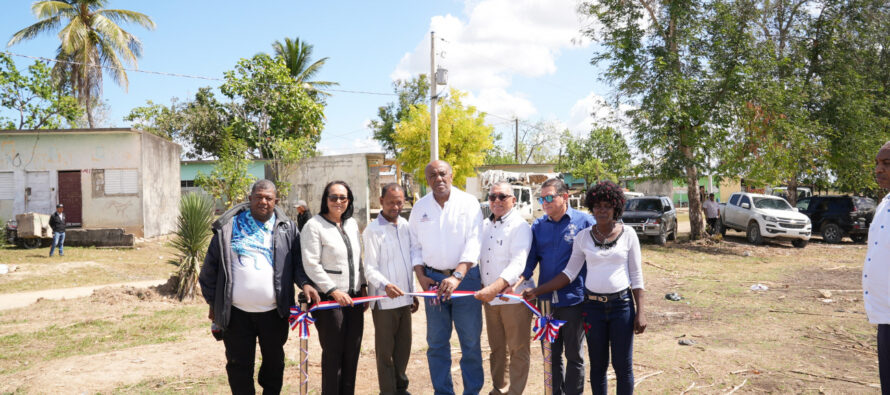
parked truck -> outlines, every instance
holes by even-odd
[[[746,233],[747,242],[757,245],[762,244],[765,238],[776,239],[790,239],[793,246],[797,248],[802,248],[806,246],[811,235],[812,227],[810,219],[793,207],[784,199],[780,197],[744,192],[738,192],[731,195],[727,204],[720,206],[719,217],[719,226],[721,234],[725,235],[727,229],[732,229]]]

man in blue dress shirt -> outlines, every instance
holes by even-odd
[[[532,277],[535,267],[540,265],[538,283],[546,283],[564,270],[571,255],[575,235],[580,231],[595,224],[593,216],[568,207],[568,188],[562,180],[554,178],[548,180],[542,185],[539,199],[545,213],[532,224],[533,239],[524,271],[517,284]],[[586,268],[581,271],[578,277],[567,286],[549,295],[541,295],[539,299],[552,303],[554,318],[567,322],[560,330],[557,340],[552,344],[551,366],[553,394],[583,394],[584,376],[584,363],[581,350],[584,333],[581,304],[585,297],[583,284],[586,273]],[[562,360],[563,350],[567,361],[564,372]]]

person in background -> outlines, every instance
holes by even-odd
[[[302,231],[303,228],[306,223],[312,216],[312,215],[305,200],[299,200],[296,204],[296,209],[298,213],[297,220],[298,230]]]
[[[890,193],[881,200],[875,211],[874,216],[869,228],[868,239],[868,248],[864,264],[862,281],[863,289],[863,298],[868,321],[877,325],[877,350],[879,365],[879,374],[883,393],[890,393],[890,285],[887,280],[890,276]],[[890,140],[878,150],[875,161],[875,180],[884,193],[890,188]]]
[[[363,233],[365,271],[369,285],[369,295],[385,295],[391,298],[377,301],[372,311],[372,316],[375,327],[375,349],[377,373],[381,395],[401,395],[408,394],[407,390],[409,382],[406,372],[411,350],[412,332],[411,315],[419,309],[419,298],[405,295],[406,292],[414,292],[414,281],[410,253],[411,242],[408,221],[400,216],[405,198],[403,188],[394,182],[383,186],[380,199],[381,210],[376,220],[371,221]]]
[[[362,253],[361,238],[356,220],[352,217],[354,209],[354,195],[345,181],[333,181],[325,185],[320,212],[308,221],[300,235],[304,268],[308,276],[323,294],[323,300],[335,300],[341,308],[313,312],[322,350],[322,394],[353,394],[355,390],[356,376],[363,332],[364,312],[368,305],[354,306],[353,298],[367,295],[367,287],[361,257]]]
[[[607,373],[610,357],[616,376],[617,395],[632,394],[634,386],[632,353],[634,335],[643,333],[647,325],[644,312],[645,299],[639,240],[633,228],[619,223],[625,200],[620,187],[610,181],[602,181],[591,187],[586,194],[585,206],[593,213],[596,224],[579,232],[574,243],[571,257],[563,272],[536,288],[526,290],[523,295],[529,299],[563,288],[576,278],[582,270],[586,268],[584,287],[586,296],[581,308],[586,327],[591,386],[593,394],[607,394]]]
[[[532,278],[534,269],[539,266],[539,282],[547,282],[560,275],[565,268],[571,255],[575,237],[578,232],[595,224],[594,217],[568,206],[568,188],[562,180],[555,178],[545,181],[542,185],[539,198],[545,214],[532,224],[533,239],[524,271],[519,280],[521,282]],[[571,283],[552,292],[537,294],[538,299],[542,299],[542,303],[550,303],[553,308],[553,318],[567,322],[559,331],[557,339],[551,346],[551,364],[553,394],[583,394],[584,378],[584,361],[581,352],[584,333],[581,304],[585,298],[583,284],[586,271],[583,267],[581,271]],[[565,370],[563,368],[563,352],[566,358]]]
[[[707,223],[707,229],[710,234],[716,234],[718,230],[717,227],[717,222],[719,215],[719,206],[715,200],[715,196],[712,192],[708,195],[708,199],[703,202],[703,208],[705,215]]]
[[[49,222],[49,224],[53,232],[53,239],[49,256],[52,257],[55,248],[58,248],[59,256],[64,256],[63,249],[66,231],[66,221],[63,204],[57,204],[56,208],[56,212],[51,215]]]
[[[534,283],[530,280],[518,284],[515,290],[509,285],[516,284],[524,269],[532,239],[531,227],[513,208],[516,201],[511,184],[507,182],[498,182],[490,188],[488,198],[492,214],[483,224],[481,253],[479,265],[484,288],[475,293],[475,297],[483,302],[489,344],[491,348],[490,365],[493,389],[489,394],[522,394],[525,388],[529,369],[530,355],[530,329],[532,318],[532,312],[519,301],[496,298],[496,294],[521,292],[528,287],[533,287]],[[509,382],[504,378],[509,370]]]

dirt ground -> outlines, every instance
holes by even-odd
[[[868,324],[862,307],[860,274],[866,248],[863,244],[828,245],[815,240],[804,249],[795,249],[787,243],[773,243],[762,246],[747,245],[739,234],[717,244],[707,241],[670,243],[663,248],[644,242],[643,253],[649,311],[647,332],[636,337],[634,357],[638,392],[647,393],[753,393],[879,393],[874,328]],[[181,304],[152,289],[117,288],[100,290],[87,298],[52,301],[45,300],[24,308],[0,312],[0,393],[226,393],[224,346],[211,338],[204,303]],[[413,347],[408,372],[411,393],[432,394],[425,354],[425,321],[422,309],[413,316]],[[377,383],[373,352],[374,328],[369,311],[366,315],[357,393],[377,394]],[[286,346],[288,361],[285,374],[285,392],[294,393],[299,389],[299,341],[293,333]],[[534,344],[526,393],[542,393],[543,378],[540,345]],[[320,349],[314,327],[310,341],[310,393],[320,393]],[[458,393],[462,388],[458,366],[459,351],[456,335],[452,339],[454,357],[452,375]],[[482,341],[485,373],[489,374],[487,337],[483,329]],[[665,293],[676,292],[684,298],[677,302],[664,299]],[[768,290],[751,291],[754,284],[763,284]],[[483,392],[492,388],[488,377]]]

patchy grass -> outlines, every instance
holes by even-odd
[[[48,257],[48,249],[21,249],[10,246],[0,247],[0,262],[16,267],[15,271],[0,277],[0,293],[8,293],[116,283],[167,278],[177,267],[166,262],[174,257],[174,251],[162,241],[156,240],[137,244],[135,249],[115,249],[72,247],[65,247],[65,256]]]
[[[123,386],[108,392],[102,393],[119,394],[215,394],[226,393],[230,391],[226,375],[218,375],[209,377],[180,379],[162,378],[149,379],[136,384]],[[282,393],[293,393],[293,391],[286,386],[282,389]]]

